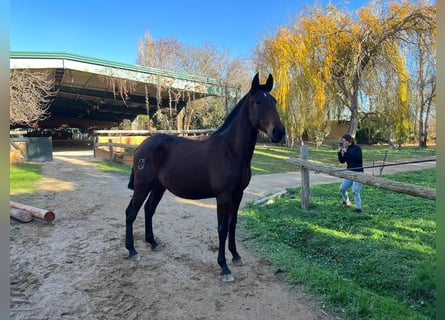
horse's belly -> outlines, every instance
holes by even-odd
[[[188,199],[199,199],[212,198],[224,193],[238,192],[244,190],[248,183],[240,185],[240,181],[227,181],[221,180],[213,181],[207,178],[202,181],[199,180],[199,175],[195,175],[185,179],[176,179],[172,177],[168,179],[160,179],[162,184],[172,193],[177,196]]]
[[[192,192],[184,191],[186,192],[171,190],[169,189],[170,193],[171,192],[175,195],[182,198],[194,200],[205,199],[209,198],[213,198],[216,196],[212,193],[204,192],[199,191],[197,192]]]
[[[183,198],[192,199],[201,199],[215,197],[215,194],[213,189],[207,178],[199,174],[171,174],[163,176],[159,176],[160,181],[169,191],[175,195]]]
[[[213,191],[209,188],[208,187],[198,188],[191,186],[179,186],[176,184],[169,184],[171,185],[166,185],[167,190],[168,190],[175,195],[183,198],[190,199],[195,199],[193,200],[200,199],[211,198],[216,196]]]

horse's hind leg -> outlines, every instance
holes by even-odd
[[[166,188],[157,181],[153,186],[149,197],[144,207],[145,213],[145,223],[146,241],[150,243],[152,250],[156,251],[160,249],[157,243],[154,238],[152,224],[152,218],[155,212],[157,206],[161,200]]]
[[[232,261],[234,265],[239,266],[243,265],[243,261],[241,257],[238,253],[236,247],[236,242],[235,238],[238,212],[239,207],[242,197],[242,193],[239,195],[235,195],[232,197],[233,203],[232,201],[232,206],[230,209],[229,230],[228,237],[228,248],[232,255]]]
[[[137,214],[148,194],[149,190],[147,190],[142,193],[135,190],[135,191],[131,199],[129,204],[126,209],[126,238],[125,245],[129,253],[129,257],[134,260],[139,260],[140,258],[134,246],[133,229],[133,224],[137,216]]]

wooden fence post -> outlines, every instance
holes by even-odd
[[[94,134],[93,135],[93,155],[95,159],[96,157],[96,152],[98,140],[98,136]]]
[[[109,140],[108,138],[109,146],[109,151],[110,161],[113,161],[113,146],[112,144],[113,142],[111,138]]]
[[[304,167],[306,166],[301,166],[301,208],[304,210],[309,210],[310,200],[309,202],[310,192],[309,169],[310,168]],[[301,159],[307,161],[308,161],[309,156],[308,155],[308,145],[304,145],[300,147],[300,149]]]

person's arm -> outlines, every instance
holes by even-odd
[[[355,147],[349,147],[343,155],[342,158],[343,156],[344,161],[349,162],[357,162],[361,161],[362,157],[362,153],[361,148],[356,145],[353,146]]]
[[[345,163],[346,161],[345,156],[344,158],[345,150],[343,148],[339,148],[338,153],[338,159],[340,163]]]

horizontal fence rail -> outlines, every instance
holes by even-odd
[[[341,178],[344,178],[360,182],[364,184],[370,185],[400,193],[408,194],[414,196],[420,197],[432,200],[436,200],[436,189],[395,181],[379,177],[372,176],[368,174],[355,172],[348,170],[340,170],[336,167],[328,166],[302,159],[290,157],[289,162],[298,166],[312,170]]]
[[[213,133],[216,129],[198,129],[196,130],[95,130],[93,134],[93,143],[94,157],[100,157],[107,158],[112,161],[120,161],[129,164],[133,155],[129,156],[128,153],[132,153],[145,138],[158,134],[167,134],[194,139],[208,136]],[[125,144],[122,140],[127,141]],[[133,148],[133,151],[128,150]],[[127,158],[126,161],[123,157]]]
[[[207,135],[212,133],[217,129],[198,129],[194,130],[95,130],[94,133],[95,136],[131,136],[138,135],[151,136],[157,134],[166,134],[186,136],[190,136]]]

